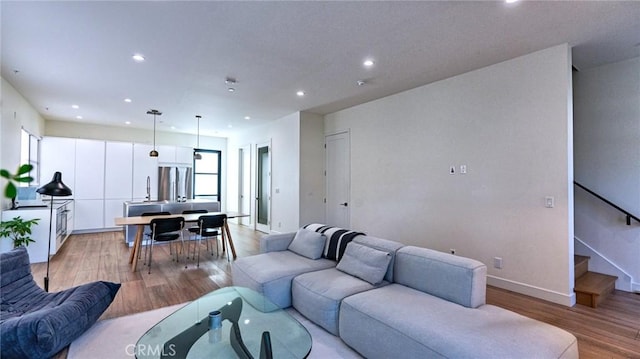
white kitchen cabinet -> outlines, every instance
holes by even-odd
[[[6,210],[2,211],[2,220],[5,221],[18,217],[24,220],[39,219],[38,223],[31,227],[31,233],[30,238],[36,241],[27,245],[27,250],[29,254],[30,262],[35,263],[46,262],[48,257],[47,253],[54,255],[71,233],[71,228],[69,228],[69,217],[73,218],[73,201],[55,199],[52,212],[49,206],[41,207],[21,208],[14,210]],[[3,238],[2,251],[10,250],[13,246],[12,240]],[[49,247],[49,230],[51,222],[51,244]]]
[[[174,146],[164,145],[160,145],[156,147],[159,154],[158,157],[158,162],[160,165],[167,164],[174,164],[176,161],[176,147]]]
[[[133,144],[122,142],[106,142],[104,185],[104,199],[114,199],[131,200],[133,188]]]
[[[158,158],[158,162],[160,166],[167,165],[179,165],[189,167],[193,167],[193,148],[187,147],[173,146],[163,145],[158,147],[159,154]]]
[[[81,200],[77,199],[75,200],[74,223],[74,231],[83,231],[99,229],[104,229],[104,199]]]
[[[158,159],[155,157],[150,157],[149,153],[154,147],[150,145],[142,144],[137,143],[133,145],[133,197],[132,195],[133,200],[144,200],[147,194],[147,178],[149,176],[151,200],[157,200],[158,184]]]
[[[124,217],[124,202],[128,200],[116,199],[105,199],[104,220],[104,228],[111,228],[122,229],[122,227],[114,225],[114,219],[117,217]]]
[[[187,147],[176,147],[176,163],[190,167],[194,166],[193,165],[193,148]]]
[[[105,171],[105,141],[77,139],[76,144],[75,179],[75,188],[73,188],[74,199],[104,199]],[[102,222],[102,215],[100,219]]]
[[[73,195],[75,195],[75,177],[76,139],[71,138],[53,137],[43,137],[41,144],[41,156],[40,179],[40,186],[49,183],[52,179],[55,172],[61,172],[63,183],[72,189]],[[68,198],[74,198],[72,196]]]

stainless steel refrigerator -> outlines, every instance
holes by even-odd
[[[193,182],[193,175],[192,168],[188,167],[164,166],[158,167],[158,200],[177,201],[183,201],[193,198],[193,190],[192,186]]]

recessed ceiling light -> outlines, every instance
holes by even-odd
[[[363,66],[368,67],[372,67],[374,65],[374,61],[370,59],[366,59],[363,63]]]
[[[300,90],[296,92],[296,95],[299,97],[301,97],[305,96],[305,92],[301,90]]]
[[[517,2],[519,0],[505,0],[505,2],[509,4]]]
[[[126,126],[127,125],[130,125],[132,123],[129,121],[125,121]]]
[[[143,55],[139,54],[134,54],[132,57],[134,61],[138,62],[142,62],[146,60],[145,59]]]
[[[133,102],[132,101],[130,98],[126,98],[125,97],[124,102],[129,103]]]
[[[79,109],[79,105],[73,104],[71,107],[74,109]]]
[[[230,92],[234,92],[235,90],[235,88],[231,87],[229,87],[228,90]]]
[[[249,116],[245,116],[244,118],[245,120],[249,120],[252,118]]]
[[[171,129],[174,130],[177,128],[175,126],[171,126]]]
[[[80,120],[84,118],[81,116],[75,116],[77,117],[75,118]]]

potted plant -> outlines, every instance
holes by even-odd
[[[31,227],[37,223],[39,219],[24,220],[19,216],[9,220],[0,222],[0,238],[10,238],[13,242],[13,247],[26,246],[35,241],[30,238],[31,232]],[[7,179],[7,184],[4,191],[4,196],[12,200],[12,209],[15,209],[15,199],[17,195],[17,182],[29,182],[34,181],[32,177],[28,175],[34,166],[29,164],[25,164],[20,166],[15,174],[11,174],[7,169],[0,169],[0,177]]]
[[[19,216],[9,220],[0,222],[0,238],[8,238],[12,239],[14,248],[20,246],[26,246],[35,241],[30,238],[32,226],[38,223],[39,219],[24,220]]]

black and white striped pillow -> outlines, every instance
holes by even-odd
[[[323,254],[324,258],[340,261],[345,251],[347,244],[353,240],[357,236],[366,234],[364,233],[321,224],[314,223],[304,226],[304,228],[310,230],[324,234],[327,238]]]

